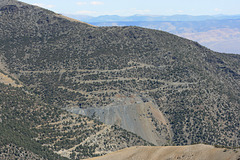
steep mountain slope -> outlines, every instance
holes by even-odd
[[[179,159],[188,160],[196,159],[207,160],[227,160],[225,159],[231,160],[235,160],[240,158],[240,152],[239,154],[240,149],[232,149],[220,148],[216,148],[213,146],[198,144],[199,145],[185,146],[175,146],[153,147],[134,147],[128,148],[115,152],[106,155],[101,157],[93,158],[90,160],[113,160],[111,159],[118,160],[140,160],[138,159],[145,160],[175,160]]]
[[[57,155],[58,154],[64,157],[73,159],[86,158],[94,156],[101,155],[127,147],[138,145],[151,145],[139,137],[116,126],[105,125],[99,122],[80,115],[70,114],[58,108],[53,107],[43,103],[33,94],[21,88],[16,88],[0,83],[0,132],[0,155],[1,159],[8,159],[25,157],[27,159],[41,159],[65,159]]]
[[[168,122],[167,127],[157,122],[152,124],[155,132],[168,127],[172,136],[160,135],[160,139],[166,139],[162,144],[169,144],[182,145],[203,142],[210,144],[215,144],[231,146],[239,146],[240,142],[239,128],[240,84],[240,56],[216,53],[196,43],[165,32],[135,27],[96,27],[69,19],[44,9],[11,0],[4,0],[0,5],[0,46],[1,64],[3,71],[18,79],[25,88],[38,96],[39,100],[56,107],[65,108],[74,110],[77,108],[86,109],[90,107],[100,108],[106,106],[117,104],[117,100],[113,98],[118,95],[128,97],[137,96],[150,97]],[[148,115],[154,121],[155,116]]]

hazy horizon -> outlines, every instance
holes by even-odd
[[[96,17],[105,16],[115,16],[124,17],[139,16],[150,16],[154,17],[165,16],[167,17],[172,16],[191,16],[195,17],[206,16],[218,17],[219,16],[240,16],[240,14],[220,14],[210,15],[204,14],[206,15],[202,14],[204,15],[196,15],[184,14],[180,14],[164,15],[159,15],[143,14],[139,14],[125,15],[127,16],[123,15],[111,14],[100,15],[94,16],[95,15],[79,14],[74,14],[62,13],[58,13],[60,14],[69,15],[84,16]]]
[[[55,12],[63,14],[84,15],[95,16],[95,17],[103,15],[117,15],[121,16],[144,15],[161,15],[165,16],[176,15],[191,15],[195,16],[208,15],[217,15],[221,14],[226,15],[239,15],[240,11],[238,6],[240,5],[240,1],[236,0],[204,0],[200,1],[194,0],[181,0],[183,1],[175,0],[170,0],[166,1],[158,0],[150,0],[146,1],[140,0],[130,0],[132,1],[126,0],[119,1],[101,0],[67,0],[69,1],[63,0],[20,0],[23,2],[39,6],[44,8],[49,9]]]

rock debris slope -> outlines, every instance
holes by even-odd
[[[114,103],[103,107],[90,107],[85,109],[77,108],[70,108],[66,110],[96,119],[106,124],[117,125],[140,136],[144,139],[156,145],[168,144],[171,137],[171,130],[169,124],[161,111],[157,107],[154,102],[151,98],[142,96],[134,95],[128,96],[130,97],[117,95],[113,99]]]

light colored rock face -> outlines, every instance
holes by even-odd
[[[153,147],[134,147],[128,148],[115,152],[106,155],[101,157],[97,157],[88,160],[113,160],[111,159],[118,160],[171,160],[175,160],[179,159],[184,160],[236,160],[240,158],[240,149],[232,149],[216,148],[212,146],[199,144],[200,145],[184,146],[175,146]]]
[[[144,139],[156,145],[160,145],[169,144],[171,137],[171,131],[168,123],[162,112],[158,110],[158,109],[154,102],[151,98],[137,95],[125,96],[117,95],[113,98],[114,102],[106,107],[92,108],[83,109],[75,108],[67,109],[70,111],[79,114],[85,115],[99,120],[104,123],[113,125],[114,124],[119,126],[138,135]]]
[[[0,72],[0,83],[3,83],[7,85],[11,85],[15,87],[22,87],[22,85],[18,84],[16,84],[16,81],[15,81],[10,77],[7,75]]]

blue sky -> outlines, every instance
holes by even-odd
[[[58,13],[67,14],[74,14],[95,16],[104,15],[113,15],[128,16],[137,14],[148,15],[173,15],[177,14],[198,15],[207,15],[228,14],[226,15],[240,14],[240,0],[20,0],[27,3],[38,5],[45,8],[49,9]]]

